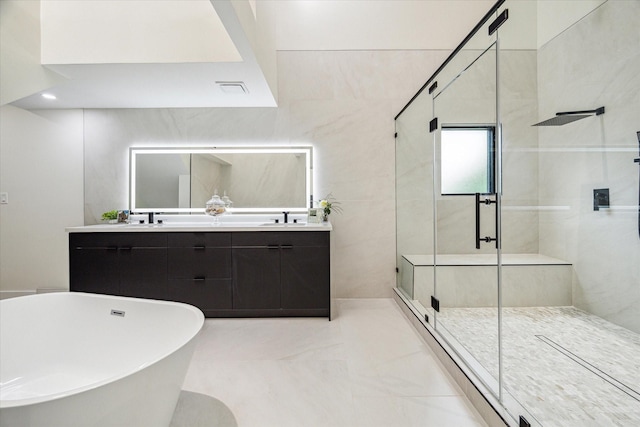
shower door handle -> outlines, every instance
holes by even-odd
[[[480,235],[480,205],[483,204],[487,205],[496,204],[496,201],[486,198],[483,200],[480,199],[480,193],[475,193],[475,231],[476,249],[480,249],[481,240],[489,244],[492,240],[496,242],[496,249],[498,246],[497,238],[493,238],[488,236],[481,238]],[[497,229],[497,220],[498,216],[496,210],[496,231]]]

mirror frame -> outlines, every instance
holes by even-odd
[[[145,213],[150,212],[161,213],[204,214],[206,207],[196,208],[136,208],[135,203],[136,191],[135,187],[136,177],[136,156],[147,154],[238,154],[285,153],[304,154],[305,158],[306,169],[305,174],[305,193],[308,206],[296,207],[262,207],[258,206],[249,208],[229,208],[229,213],[270,213],[288,211],[292,213],[307,213],[308,207],[313,205],[312,183],[313,175],[313,146],[246,146],[181,147],[147,147],[129,147],[129,208],[132,213]]]

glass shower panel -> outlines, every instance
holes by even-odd
[[[433,93],[434,116],[439,124],[434,136],[435,252],[435,303],[440,306],[436,316],[436,329],[464,359],[488,388],[499,396],[499,372],[498,261],[496,239],[497,215],[495,190],[498,186],[496,169],[500,157],[496,155],[497,139],[496,71],[497,50],[494,36],[487,36],[486,28],[477,32],[469,46],[458,53],[455,61],[450,62],[442,74],[452,76],[451,81],[442,81],[438,75],[438,86],[442,89]]]
[[[434,317],[430,302],[433,291],[433,246],[433,163],[433,137],[429,134],[427,124],[432,114],[432,105],[431,96],[424,90],[396,119],[396,179],[397,269],[397,286],[413,304],[414,308],[427,318],[432,327]]]
[[[573,18],[558,11],[559,17],[544,12],[553,9],[553,2],[539,1],[538,28],[548,28],[550,23],[566,20],[566,29],[536,48],[500,52],[500,99],[503,140],[502,255],[502,346],[504,406],[516,421],[522,414],[532,426],[640,426],[640,238],[638,234],[638,165],[640,101],[640,56],[626,54],[640,44],[640,3],[635,1],[607,1]],[[604,114],[586,114],[577,121],[556,120],[554,125],[536,125],[564,112],[596,110],[604,106]],[[510,4],[512,19],[519,20],[518,1]]]

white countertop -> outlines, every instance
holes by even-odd
[[[283,223],[281,218],[279,223],[275,223],[272,216],[235,215],[222,217],[216,223],[213,217],[205,215],[181,216],[173,215],[157,215],[155,220],[162,219],[163,224],[146,224],[140,224],[139,220],[147,216],[133,217],[130,224],[118,223],[114,224],[106,223],[94,225],[70,227],[65,228],[66,232],[73,233],[118,232],[224,232],[257,231],[332,231],[332,226],[330,222],[318,223],[306,223],[306,214],[303,219],[293,215],[289,223]],[[293,219],[297,219],[298,223],[293,223]]]

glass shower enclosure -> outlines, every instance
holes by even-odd
[[[506,1],[498,2],[396,117],[397,291],[430,332],[465,364],[477,383],[497,402],[498,411],[509,425],[579,426],[640,425],[640,256],[637,139],[640,123],[640,29],[640,2],[623,0],[562,2]]]

